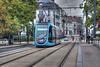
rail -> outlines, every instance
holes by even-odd
[[[100,49],[100,39],[95,39],[97,38],[93,39],[93,45],[99,47]]]
[[[0,39],[0,45],[8,45],[8,40],[6,39]]]

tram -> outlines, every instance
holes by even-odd
[[[58,27],[50,23],[36,23],[35,26],[35,45],[36,47],[41,46],[53,46],[59,44],[60,44],[61,40],[60,42],[61,34],[61,29]]]

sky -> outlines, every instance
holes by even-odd
[[[61,7],[79,7],[79,4],[81,4],[83,0],[55,0],[55,4],[56,3]],[[83,9],[76,9],[72,8],[74,9],[64,9],[66,13],[67,14],[69,15],[67,16],[77,16],[82,17],[83,15]]]

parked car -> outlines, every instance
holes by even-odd
[[[64,41],[68,41],[68,37],[66,36],[64,39]]]

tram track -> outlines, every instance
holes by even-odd
[[[35,48],[31,48],[24,50],[20,50],[17,52],[12,52],[1,55],[0,54],[0,58],[1,58],[12,55],[19,53],[21,53],[27,51],[34,49]]]
[[[59,66],[59,67],[63,67],[64,63],[68,60],[67,59],[69,56],[74,47],[76,43],[76,41],[71,48],[66,55]]]
[[[44,59],[48,57],[49,56],[62,48],[67,45],[71,43],[68,43],[59,48],[55,50],[43,57],[32,64],[27,67],[35,67],[33,66],[40,62]]]
[[[19,47],[26,47],[30,45],[20,45],[20,46],[18,45],[18,46],[2,47],[2,48],[0,48],[0,51],[1,49],[19,48]],[[30,46],[31,46],[31,45]]]
[[[35,45],[23,45],[19,46],[9,47],[2,48],[2,46],[0,50],[0,55],[7,54],[8,53],[15,52],[19,50],[23,50],[29,48],[35,47]]]
[[[63,64],[65,63],[66,60],[65,60],[65,58],[67,54],[67,58],[69,55],[68,54],[70,54],[71,50],[74,48],[75,45],[75,42],[66,46],[65,44],[63,47],[61,47],[61,48],[57,49],[57,51],[54,52],[54,53],[52,53],[52,55],[48,55],[45,57],[39,60],[38,61],[37,63],[33,63],[34,64],[26,67],[60,67],[60,65],[62,65],[62,67],[63,67]],[[64,61],[64,62],[63,61]],[[62,64],[63,63],[63,64]]]
[[[27,54],[23,56],[21,56],[17,58],[10,60],[1,64],[0,65],[1,66],[5,65],[14,61],[19,59],[20,61],[20,59],[30,55],[34,53],[36,53],[40,51],[45,50],[44,49],[31,53]],[[58,50],[65,46],[66,45],[61,46],[63,45],[58,45],[62,47],[58,48],[55,50],[46,55],[40,59],[34,62],[35,63],[28,66],[29,67],[30,67],[37,63],[43,59],[47,57]],[[68,45],[70,43],[65,44]],[[24,66],[23,65],[23,67],[24,67]]]
[[[2,63],[0,63],[0,67],[1,66],[8,63],[12,62],[16,60],[24,57],[32,54],[46,49],[46,48],[38,50],[37,50],[29,53],[21,56],[19,57],[17,57],[15,58]],[[20,53],[20,52],[19,51],[19,53]],[[13,55],[13,54],[12,53],[12,55]],[[8,57],[8,56],[7,55],[7,57]],[[5,57],[4,56],[4,58],[5,58]]]

